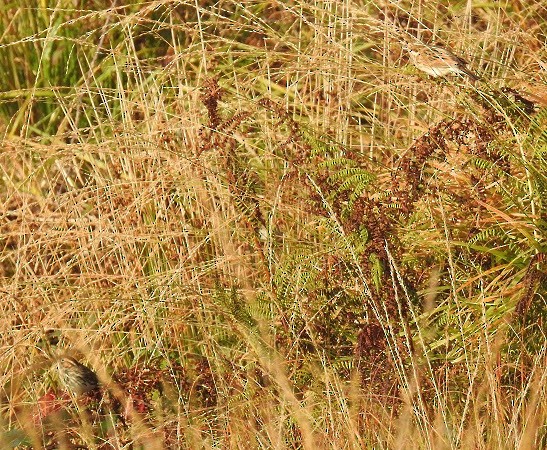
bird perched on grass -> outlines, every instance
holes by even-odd
[[[465,75],[469,77],[473,83],[481,79],[466,67],[468,63],[466,60],[456,55],[449,50],[439,46],[431,45],[406,43],[402,46],[409,52],[411,61],[415,67],[431,76],[435,77],[444,76],[452,73],[453,74]]]
[[[60,378],[66,389],[71,393],[77,395],[86,394],[99,389],[99,382],[97,376],[94,371],[79,362],[75,359],[69,356],[62,356],[58,358],[56,363]]]

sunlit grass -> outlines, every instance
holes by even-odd
[[[134,448],[542,448],[545,444],[545,241],[545,59],[540,2],[477,6],[406,3],[388,7],[342,2],[202,4],[161,1],[111,7],[110,2],[57,2],[55,6],[4,4],[0,9],[0,130],[2,134],[0,197],[0,279],[2,296],[0,328],[1,446]],[[442,41],[467,59],[486,81],[473,87],[457,77],[434,81],[412,68],[400,46],[401,38],[418,34],[425,41]],[[49,353],[69,351],[97,372],[105,390],[100,400],[67,399],[49,362]]]

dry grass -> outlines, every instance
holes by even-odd
[[[2,138],[0,196],[0,423],[2,448],[307,448],[444,449],[545,448],[546,442],[545,298],[546,88],[545,8],[540,1],[473,6],[471,2],[411,3],[288,2],[208,3],[157,1],[122,6],[99,0],[93,2],[61,1],[50,7],[0,5],[0,110]],[[465,57],[486,81],[473,87],[456,78],[432,80],[410,67],[399,42],[415,36],[427,42],[440,40]],[[72,352],[98,373],[104,387],[102,397],[76,399],[65,395],[49,362],[50,352]]]

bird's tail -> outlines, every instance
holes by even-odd
[[[480,77],[465,67],[462,67],[461,70],[471,79],[472,83],[476,83],[474,82],[479,81],[482,79]]]

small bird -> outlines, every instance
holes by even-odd
[[[99,389],[99,382],[97,376],[94,371],[79,362],[75,359],[69,356],[63,356],[57,359],[57,368],[59,372],[60,378],[66,389],[73,394],[78,395],[86,394]]]
[[[438,46],[424,44],[420,45],[406,43],[402,46],[409,52],[411,61],[415,67],[433,77],[444,76],[451,73],[456,74],[465,75],[469,77],[473,83],[481,79],[466,67],[468,62],[462,58],[456,55],[449,50]]]

